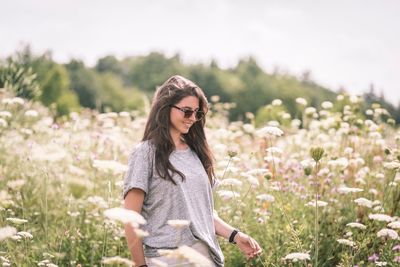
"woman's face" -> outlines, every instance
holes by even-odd
[[[188,133],[189,129],[196,121],[195,117],[196,113],[195,112],[188,118],[184,118],[185,113],[178,108],[196,110],[200,109],[199,108],[199,98],[192,96],[185,97],[179,102],[174,105],[176,107],[171,107],[170,116],[170,123],[171,121],[170,131],[171,135],[179,135]]]

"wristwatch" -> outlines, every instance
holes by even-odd
[[[239,230],[235,229],[234,229],[231,234],[229,238],[229,243],[237,244],[236,243],[234,240],[235,236],[238,234]]]

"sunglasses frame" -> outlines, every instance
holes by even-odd
[[[170,106],[179,110],[184,113],[184,118],[190,118],[195,112],[195,117],[196,121],[200,121],[201,120],[205,117],[206,113],[204,111],[198,110],[193,110],[189,108],[183,108],[173,105]],[[199,120],[198,115],[199,114],[201,114],[201,118]]]

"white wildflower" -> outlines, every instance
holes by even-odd
[[[348,155],[352,154],[354,150],[353,149],[352,147],[346,147],[344,150],[344,154]]]
[[[396,161],[390,161],[392,162],[387,162],[383,163],[383,167],[390,170],[395,170],[400,168],[400,162]]]
[[[272,106],[281,106],[282,104],[282,100],[278,99],[275,99],[271,102]]]
[[[378,193],[378,191],[376,189],[372,188],[368,191],[368,192],[376,196]]]
[[[361,97],[360,97],[356,95],[352,94],[353,95],[350,95],[349,99],[351,103],[355,104],[360,102],[361,101]]]
[[[11,180],[7,182],[7,187],[11,189],[12,190],[17,191],[19,190],[25,185],[26,181],[27,180],[20,179],[16,180]]]
[[[377,236],[379,237],[383,237],[387,238],[387,237],[395,240],[399,238],[398,233],[394,230],[385,228],[378,231]]]
[[[312,159],[304,159],[306,160],[302,160],[300,163],[303,167],[304,169],[309,168],[313,168],[316,164],[316,162]]]
[[[230,200],[228,199],[239,197],[240,195],[239,193],[232,191],[224,190],[221,190],[217,191],[217,193],[221,198],[225,200]]]
[[[102,259],[102,264],[109,265],[117,265],[122,264],[130,267],[133,266],[134,266],[134,264],[131,260],[124,258],[123,258],[119,256],[115,256],[113,257],[106,257]]]
[[[284,111],[281,115],[282,119],[288,120],[291,119],[291,115],[289,113],[285,112]]]
[[[33,131],[31,129],[25,128],[21,128],[20,131],[22,134],[27,135],[29,136],[33,134]]]
[[[259,168],[257,169],[252,169],[246,172],[245,174],[252,175],[264,175],[269,172],[269,170],[264,168]]]
[[[7,118],[11,118],[12,116],[12,114],[8,111],[0,111],[0,117]]]
[[[142,238],[150,235],[149,234],[148,232],[143,230],[139,228],[134,228],[134,231],[137,237],[138,236],[140,238]]]
[[[291,122],[291,127],[294,128],[299,128],[301,124],[301,120],[297,119],[293,119]]]
[[[347,158],[343,157],[340,157],[340,158],[333,160],[328,161],[328,166],[330,166],[334,168],[338,168],[342,170],[343,170],[347,167],[349,163]]]
[[[87,198],[87,200],[88,202],[101,208],[108,208],[108,203],[100,196],[91,196]]]
[[[261,194],[257,196],[256,195],[256,199],[260,201],[269,202],[273,202],[275,201],[275,197],[271,195],[267,194]]]
[[[219,102],[220,100],[220,96],[216,95],[212,95],[210,99],[211,99],[212,102]]]
[[[299,97],[297,98],[295,99],[297,100],[295,100],[297,104],[299,104],[305,106],[307,105],[307,100],[303,98]]]
[[[0,241],[4,240],[13,236],[17,233],[17,230],[13,227],[8,226],[0,228]]]
[[[295,253],[291,253],[285,256],[284,259],[285,260],[290,260],[294,262],[296,262],[300,260],[310,260],[310,255],[307,253],[301,253],[297,252]]]
[[[33,237],[33,235],[31,233],[23,231],[21,231],[16,234],[22,237],[32,239]]]
[[[0,119],[0,127],[2,128],[6,128],[8,125],[7,121],[1,118]]]
[[[275,164],[279,164],[281,161],[281,159],[277,157],[273,156],[265,156],[264,159],[266,162]]]
[[[366,226],[360,223],[354,222],[352,222],[345,225],[352,228],[358,228],[363,230],[366,229]]]
[[[225,179],[224,179],[220,181],[220,185],[235,186],[242,186],[243,182],[237,179],[231,178],[227,178]]]
[[[344,100],[344,95],[340,94],[338,95],[337,95],[336,99],[337,101],[341,101]]]
[[[378,205],[379,206],[375,206],[373,209],[374,211],[384,213],[382,212],[386,212],[385,211],[383,207]]]
[[[313,201],[309,201],[306,205],[305,203],[305,206],[315,207],[317,205],[319,207],[324,207],[328,205],[328,203],[324,201],[317,200],[317,203],[315,200],[311,200]]]
[[[387,266],[387,262],[381,261],[376,261],[373,263],[377,266]]]
[[[244,125],[243,123],[243,127],[242,125],[244,131],[247,133],[253,133],[255,130],[255,128],[252,124],[246,123]]]
[[[271,126],[267,126],[263,128],[262,128],[257,131],[257,134],[260,136],[270,135],[275,136],[281,136],[283,133],[283,131],[277,127]]]
[[[371,116],[373,115],[373,110],[369,109],[367,109],[365,113],[366,115]]]
[[[15,97],[11,99],[12,103],[12,104],[16,104],[23,105],[25,102],[23,98],[17,97]]]
[[[248,181],[251,185],[254,189],[254,187],[258,187],[259,186],[259,182],[257,178],[252,175],[246,175],[246,177]]]
[[[114,185],[120,188],[123,188],[124,185],[124,181],[122,180],[118,181],[117,181],[113,184],[116,184]]]
[[[38,112],[35,110],[34,110],[30,109],[32,110],[27,110],[24,114],[24,116],[32,118],[34,118],[38,117]]]
[[[267,126],[274,127],[279,127],[280,125],[280,123],[279,122],[275,120],[272,120],[267,122]]]
[[[346,245],[351,247],[355,247],[355,242],[352,241],[347,239],[337,239],[337,241],[338,243]]]
[[[381,139],[382,137],[382,135],[378,132],[370,132],[369,135],[370,138],[373,139]]]
[[[108,209],[104,211],[104,215],[108,218],[112,220],[119,221],[125,224],[131,223],[130,224],[134,227],[138,227],[140,223],[141,224],[145,224],[147,222],[146,221],[139,213],[135,212],[136,211],[116,207],[118,208],[114,208]]]
[[[343,186],[342,186],[337,189],[338,192],[343,194],[354,193],[361,192],[365,190],[358,188],[354,188]]]
[[[360,206],[364,206],[370,208],[372,208],[373,204],[373,202],[365,198],[358,198],[353,201],[358,204]]]
[[[389,222],[388,227],[389,227],[393,229],[400,229],[400,221],[395,221],[390,223]]]
[[[394,219],[390,216],[385,214],[369,214],[369,216],[368,217],[373,220],[379,221],[392,222],[393,220]]]
[[[126,118],[130,118],[130,116],[129,112],[123,111],[121,112],[120,112],[117,114],[121,117]]]
[[[10,237],[12,239],[16,241],[23,239],[22,238],[22,237],[18,235],[14,235]]]
[[[283,153],[282,149],[281,149],[277,147],[270,147],[266,149],[267,152],[273,154],[281,154]]]
[[[325,101],[321,103],[322,108],[325,109],[331,109],[333,106],[332,102],[328,101]]]
[[[311,115],[316,114],[316,110],[317,111],[314,107],[307,107],[305,110],[305,114],[307,115]]]

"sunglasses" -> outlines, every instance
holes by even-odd
[[[189,108],[184,108],[178,107],[174,105],[172,105],[170,106],[179,110],[184,113],[184,118],[190,118],[195,112],[195,117],[196,121],[202,120],[204,118],[205,114],[205,112],[198,110],[193,110]]]

